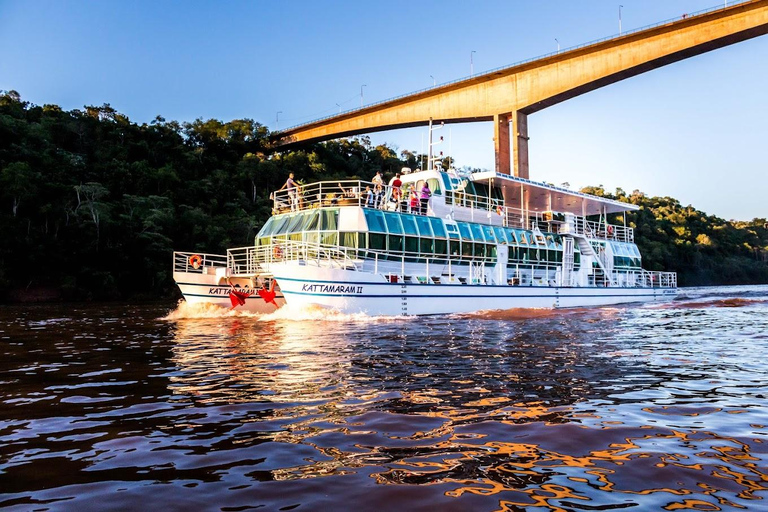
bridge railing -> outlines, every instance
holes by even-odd
[[[337,113],[325,116],[309,121],[298,124],[277,132],[278,133],[290,131],[326,120],[339,117],[349,113],[358,112],[403,98],[419,94],[450,85],[478,78],[526,64],[535,61],[544,59],[568,52],[597,44],[613,39],[626,36],[672,23],[684,19],[688,19],[718,11],[729,9],[754,0],[733,1],[727,6],[719,5],[684,14],[680,16],[640,27],[624,31],[620,34],[616,34],[593,40],[557,51],[551,52],[481,72],[470,76],[466,76],[429,87],[410,92]]]

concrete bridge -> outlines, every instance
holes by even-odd
[[[319,141],[364,133],[425,125],[430,121],[450,123],[494,120],[496,171],[529,178],[527,116],[542,109],[627,78],[688,58],[768,33],[768,0],[750,0],[732,6],[684,16],[679,19],[531,61],[496,70],[290,128],[278,133],[283,144],[290,146],[304,142]],[[514,129],[510,152],[510,122]]]

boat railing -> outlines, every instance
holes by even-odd
[[[227,255],[203,253],[185,252],[173,252],[173,272],[181,272],[203,274],[214,272],[216,268],[223,268],[227,267]]]
[[[288,240],[281,240],[268,245],[235,248],[227,250],[227,265],[232,276],[248,276],[269,272],[269,264],[288,261],[295,261],[312,262],[338,268],[357,268],[355,250],[346,247],[309,242]]]
[[[301,186],[297,189],[275,191],[270,195],[273,202],[273,214],[276,214],[322,207],[343,206],[360,206],[381,207],[385,198],[390,196],[391,187],[382,184],[377,187],[374,183],[360,180],[343,180],[332,182],[317,182]],[[371,192],[370,199],[367,193],[368,188]]]
[[[565,222],[559,223],[557,232],[561,234],[576,234],[585,236],[586,238],[607,240],[630,243],[634,243],[634,231],[631,227],[608,224],[601,222],[589,221],[584,217],[575,215],[566,217]]]

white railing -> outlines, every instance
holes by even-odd
[[[173,272],[180,272],[195,273],[202,274],[207,273],[216,268],[222,268],[227,267],[227,256],[225,255],[203,253],[185,252],[173,252]]]
[[[287,261],[297,261],[312,262],[338,268],[356,269],[359,262],[356,258],[355,249],[315,243],[286,240],[274,243],[270,245],[235,248],[227,250],[227,264],[233,276],[244,276],[262,273],[268,273],[269,264]]]
[[[599,222],[589,221],[585,217],[569,215],[564,223],[558,225],[557,232],[561,234],[573,234],[582,235],[590,239],[598,239],[630,243],[634,243],[634,232],[633,228]]]

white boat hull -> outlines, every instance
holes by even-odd
[[[191,304],[206,303],[228,309],[233,308],[229,295],[232,287],[216,275],[181,272],[174,272],[174,278],[186,301]],[[240,284],[238,279],[232,280],[236,290],[252,294],[245,299],[245,305],[234,306],[234,309],[257,313],[271,313],[285,304],[284,296],[277,285],[275,289],[276,293],[274,303],[267,302],[257,293],[257,289],[252,288],[244,282]]]
[[[355,271],[315,266],[296,262],[273,266],[274,275],[288,304],[292,306],[321,306],[349,314],[362,313],[373,316],[395,316],[467,313],[486,310],[500,310],[521,308],[542,309],[605,306],[628,303],[672,300],[677,294],[677,288],[578,287],[487,285],[483,284],[441,284],[389,283],[381,275]]]

